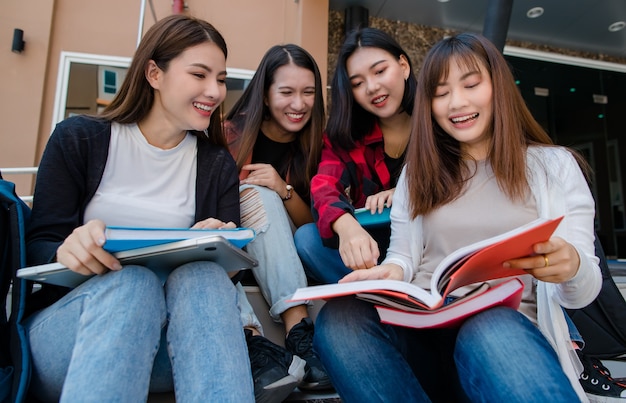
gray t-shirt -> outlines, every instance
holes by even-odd
[[[473,176],[467,181],[463,192],[458,198],[423,217],[424,255],[414,283],[426,288],[430,288],[430,280],[432,272],[443,258],[457,249],[508,231],[532,221],[538,217],[535,200],[529,192],[523,201],[511,201],[499,187],[490,164],[485,161],[467,161]],[[525,286],[519,310],[536,324],[536,283],[531,275],[525,275],[520,278]],[[475,287],[468,286],[456,290],[452,295],[461,296]],[[495,280],[490,282],[496,284],[504,280]]]

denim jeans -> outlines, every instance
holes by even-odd
[[[176,400],[182,402],[218,401],[231,402],[254,402],[254,394],[245,340],[238,311],[236,290],[223,268],[211,262],[194,262],[180,266],[170,274],[164,287],[155,274],[145,267],[128,265],[119,271],[93,277],[70,292],[54,304],[30,316],[26,321],[33,361],[33,372],[30,388],[36,396],[45,401],[79,402],[145,402],[150,387],[155,391],[175,390]]]
[[[318,283],[335,283],[344,276],[352,271],[352,270],[345,266],[338,250],[324,246],[316,224],[310,223],[298,228],[294,236],[294,241],[298,255],[303,263],[307,275]]]
[[[411,329],[381,324],[373,304],[350,297],[332,299],[326,303],[317,318],[314,345],[343,402],[413,402],[444,401],[501,402],[575,402],[579,399],[561,368],[557,355],[540,331],[523,314],[508,308],[494,308],[471,317],[459,329]]]
[[[295,249],[293,234],[295,228],[281,199],[276,192],[265,187],[246,185],[242,185],[239,193],[248,188],[248,200],[244,200],[245,196],[242,197],[242,226],[255,229],[257,237],[246,246],[246,251],[260,263],[252,271],[263,296],[270,306],[270,315],[277,322],[281,321],[280,315],[288,309],[295,306],[303,305],[303,301],[293,302],[288,302],[297,288],[307,287],[307,280],[303,266]],[[247,326],[255,326],[258,321],[249,303],[244,302],[240,304],[242,322]]]
[[[564,315],[568,328],[569,335],[572,342],[576,343],[581,350],[584,346],[584,340],[582,336],[571,318],[564,308],[563,311]]]

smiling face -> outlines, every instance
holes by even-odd
[[[449,63],[448,77],[442,77],[436,89],[432,102],[432,113],[435,120],[444,131],[461,143],[461,150],[477,160],[484,160],[487,156],[492,133],[493,111],[493,88],[491,78],[482,63],[477,62],[472,65],[461,63],[455,59],[451,59]]]
[[[271,118],[263,123],[262,131],[275,141],[290,141],[294,139],[296,134],[301,131],[310,120],[315,98],[315,81],[314,72],[291,63],[279,67],[274,74],[273,81],[268,90],[264,101],[270,113]]]
[[[355,101],[364,109],[381,119],[390,118],[401,112],[401,106],[404,95],[405,81],[410,73],[410,68],[407,60],[402,56],[398,59],[384,49],[369,47],[360,47],[346,60],[346,69],[352,86],[352,90]]]
[[[209,126],[211,115],[226,97],[226,61],[224,53],[217,45],[211,42],[204,43],[188,48],[175,58],[170,61],[167,70],[163,71],[152,62],[148,66],[146,76],[155,90],[155,100],[150,116],[160,116],[164,121],[159,123],[174,130],[184,132],[188,130],[195,130],[202,131]]]

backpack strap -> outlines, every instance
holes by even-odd
[[[600,260],[599,265],[602,273],[603,283],[599,294],[595,300],[585,308],[567,311],[584,339],[585,345],[582,351],[587,355],[603,359],[615,358],[626,353],[626,302],[619,289],[613,280],[603,248],[597,236],[595,242],[596,254]]]
[[[30,359],[28,343],[24,328],[21,323],[24,318],[26,297],[31,291],[32,283],[16,278],[15,274],[18,269],[25,266],[26,262],[25,230],[27,221],[30,217],[30,209],[16,193],[14,183],[0,179],[1,231],[0,250],[0,292],[1,304],[3,312],[0,316],[0,337],[2,341],[2,348],[10,351],[2,351],[4,359],[0,364],[0,374],[5,376],[4,383],[0,380],[0,385],[11,385],[10,390],[0,390],[0,395],[10,393],[12,402],[23,402],[26,396],[30,373]],[[7,322],[6,313],[7,293],[11,287],[11,313]]]

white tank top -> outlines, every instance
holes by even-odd
[[[85,213],[85,222],[95,218],[101,219],[109,226],[160,227],[173,227],[188,228],[194,224],[195,208],[195,186],[197,167],[197,138],[189,133],[175,148],[164,150],[149,144],[136,124],[124,124],[112,123],[108,158],[101,182],[94,196],[87,206]]]

